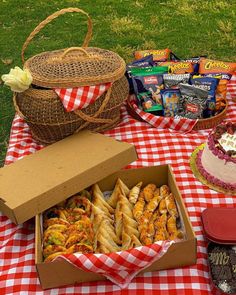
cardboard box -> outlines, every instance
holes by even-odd
[[[83,189],[122,168],[137,159],[136,151],[134,146],[125,142],[121,142],[106,136],[88,131],[84,131],[75,134],[44,148],[39,151],[0,169],[0,210],[16,224],[22,223],[65,199]]]
[[[160,259],[141,272],[144,272],[158,270],[178,267],[195,264],[196,262],[196,239],[190,222],[180,193],[177,187],[173,174],[169,165],[163,165],[144,168],[124,170],[119,171],[109,176],[98,182],[99,185],[102,191],[112,190],[118,177],[120,178],[130,187],[134,186],[139,181],[143,181],[143,185],[150,183],[155,183],[158,187],[166,183],[170,187],[171,191],[175,196],[182,218],[186,235],[186,238],[182,241],[171,245],[166,254]],[[66,261],[58,261],[46,263],[43,262],[42,251],[42,241],[41,237],[39,216],[36,216],[36,225],[35,258],[37,270],[42,288],[44,289],[62,286],[76,283],[100,280],[104,280],[105,277],[94,273],[82,271]]]

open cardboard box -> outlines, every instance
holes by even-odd
[[[158,187],[166,183],[170,187],[171,191],[175,196],[176,200],[184,225],[185,235],[186,233],[185,239],[180,242],[172,244],[164,256],[140,273],[145,272],[191,265],[196,263],[196,239],[184,205],[183,200],[175,182],[174,176],[169,165],[163,165],[137,169],[123,170],[117,172],[101,180],[98,183],[102,191],[112,190],[118,177],[120,178],[130,187],[134,186],[138,181],[143,181],[143,185],[150,183],[155,183]],[[62,286],[76,283],[101,280],[105,280],[105,277],[95,273],[83,271],[68,262],[64,260],[45,263],[43,262],[42,251],[42,240],[40,228],[40,218],[37,214],[36,221],[35,260],[38,274],[42,288],[44,289]]]
[[[115,140],[106,136],[88,131],[82,131],[44,148],[37,152],[0,169],[0,210],[18,225],[36,215],[35,261],[42,288],[51,288],[71,284],[105,279],[105,277],[94,273],[82,271],[64,260],[47,263],[43,263],[39,216],[42,212],[97,182],[103,191],[111,190],[114,186],[118,176],[130,187],[134,186],[138,181],[142,180],[144,185],[152,182],[159,186],[167,183],[176,198],[183,222],[186,234],[185,240],[170,246],[166,254],[159,260],[143,271],[151,271],[190,265],[196,263],[196,239],[193,231],[182,199],[173,176],[170,166],[166,165],[162,166],[118,171],[138,158],[133,145]]]
[[[96,133],[86,130],[68,137],[64,139],[46,147],[7,166],[0,168],[0,210],[16,224],[22,223],[65,199],[81,190],[124,167],[137,159],[135,148],[133,145]]]

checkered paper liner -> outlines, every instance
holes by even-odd
[[[99,294],[112,295],[160,295],[213,295],[212,290],[207,260],[207,242],[204,236],[201,220],[201,212],[207,207],[236,207],[235,197],[223,194],[210,189],[195,178],[191,170],[189,160],[193,150],[206,141],[208,134],[210,130],[193,131],[186,133],[151,127],[149,123],[137,121],[128,114],[125,105],[122,108],[122,119],[120,124],[115,128],[104,133],[106,135],[135,145],[138,156],[138,160],[125,168],[136,168],[147,166],[171,164],[177,184],[185,204],[192,226],[197,238],[197,264],[191,266],[139,274],[131,281],[127,288],[121,289],[115,284],[108,280],[93,282],[82,283],[49,290],[41,290],[35,266],[34,219],[17,226],[12,223],[9,219],[0,212],[0,294],[12,294],[23,295],[27,294],[46,295],[84,294],[95,295]],[[7,165],[42,148],[32,138],[28,126],[17,115],[13,121],[6,161]],[[233,77],[228,85],[228,100],[229,104],[226,121],[236,120],[236,103],[232,100],[236,95],[236,76]]]
[[[128,250],[124,251],[111,253],[107,254],[74,254],[62,256],[58,256],[55,260],[64,259],[73,264],[77,267],[85,271],[90,272],[94,272],[102,275],[121,288],[126,288],[134,277],[142,270],[146,268],[159,259],[165,254],[170,246],[175,241],[160,241],[148,246],[142,246]]]
[[[111,87],[112,83],[107,83],[103,84],[88,86],[84,86],[73,88],[55,88],[54,90],[57,94],[59,97],[63,105],[67,112],[69,112],[82,109],[93,103],[103,94]]]
[[[186,132],[190,132],[197,123],[198,120],[194,120],[186,118],[181,117],[181,118],[174,117],[170,117],[156,116],[150,113],[145,112],[140,109],[137,105],[137,101],[134,95],[131,95],[129,99],[130,104],[133,109],[143,120],[147,122],[151,125],[156,128],[165,128],[172,129],[177,131]]]

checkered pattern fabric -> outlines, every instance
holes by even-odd
[[[180,118],[166,117],[156,116],[150,113],[145,112],[138,108],[135,97],[131,95],[130,100],[130,104],[133,108],[133,109],[143,120],[147,122],[151,125],[156,128],[164,129],[167,128],[183,132],[190,132],[197,123],[197,120],[195,120],[184,118]]]
[[[125,251],[107,254],[92,254],[82,255],[84,254],[71,255],[64,257],[59,257],[56,259],[63,259],[65,258],[76,266],[85,271],[95,272],[103,275],[112,282],[122,288],[126,288],[130,282],[142,269],[146,268],[163,256],[173,242],[167,241],[161,241],[148,246],[143,246]]]
[[[110,281],[104,281],[84,283],[43,291],[40,286],[37,275],[34,262],[34,219],[28,221],[21,225],[16,226],[6,217],[0,213],[0,294],[12,294],[23,295],[27,294],[48,295],[81,294],[131,295],[148,294],[174,295],[178,294],[189,295],[212,295],[211,283],[207,261],[207,242],[204,235],[201,220],[201,212],[207,207],[236,207],[235,197],[216,192],[204,185],[195,178],[190,168],[189,159],[191,154],[195,148],[205,141],[210,130],[194,131],[185,133],[174,130],[155,128],[144,122],[140,122],[129,116],[124,105],[122,109],[122,121],[117,127],[104,134],[135,145],[138,155],[138,159],[126,168],[168,164],[172,166],[175,177],[197,238],[197,265],[167,270],[144,273],[135,277],[127,287],[122,289]],[[20,158],[41,148],[31,138],[27,125],[20,119],[16,117],[13,122],[9,147],[6,159],[7,165]],[[229,107],[226,120],[236,120],[236,104],[232,99],[236,94],[236,79],[234,75],[228,87],[228,95]]]
[[[58,88],[54,89],[54,90],[62,101],[63,105],[67,112],[73,111],[77,110],[82,109],[93,103],[106,91],[111,87],[112,83],[108,83],[90,86],[84,86],[73,88]]]

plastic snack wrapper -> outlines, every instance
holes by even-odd
[[[205,111],[204,109],[204,112],[203,117],[205,118],[209,117],[214,116],[216,108],[216,91],[219,81],[219,79],[210,77],[192,76],[194,77],[190,80],[191,84],[198,88],[207,90],[208,92],[207,106]]]
[[[161,97],[161,90],[164,89],[163,77],[163,73],[166,73],[168,69],[167,67],[151,67],[153,68],[139,69],[132,69],[132,76],[135,94],[136,94],[139,104],[144,111],[151,112],[156,115],[163,115],[163,109]]]
[[[159,62],[158,65],[163,66],[168,66],[169,68],[169,72],[172,74],[185,74],[187,73],[194,74],[195,70],[194,69],[193,63],[189,62],[181,61],[174,62],[176,61],[168,61],[164,62]]]
[[[175,89],[179,89],[179,84],[181,83],[188,84],[190,79],[190,74],[164,74],[163,77],[164,81],[164,85],[166,89],[170,89],[168,88]]]
[[[206,58],[208,57],[205,55],[196,56],[185,58],[180,58],[176,56],[172,51],[170,55],[170,60],[175,61],[189,62],[193,64],[194,69],[194,73],[198,73],[199,69],[199,64],[201,59]]]
[[[135,51],[134,54],[135,59],[139,59],[145,57],[149,55],[153,55],[153,60],[156,62],[161,61],[165,61],[169,60],[171,51],[171,50],[167,48],[165,49],[147,50],[143,50]]]
[[[200,89],[192,85],[184,84],[180,84],[180,91],[181,95],[178,106],[178,115],[188,118],[193,119],[198,119],[203,117],[203,113],[206,108],[207,101],[208,95],[208,91],[206,90]]]
[[[164,110],[164,116],[167,117],[174,117],[177,113],[178,105],[180,97],[180,91],[177,89],[165,89],[161,91],[162,101],[163,106]]]

